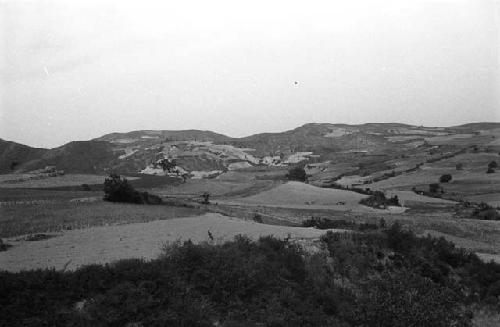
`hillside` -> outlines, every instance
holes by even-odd
[[[47,149],[37,148],[33,148],[28,146],[13,142],[0,139],[0,174],[7,173],[14,171],[19,168],[18,166],[23,163],[39,158],[48,151]]]
[[[49,150],[44,153],[36,159],[25,162],[19,167],[24,171],[29,171],[49,166],[56,166],[57,168],[66,172],[83,173],[93,173],[105,171],[117,156],[108,142],[94,141],[74,141],[60,147]]]
[[[170,131],[166,130],[147,130],[108,134],[90,141],[71,142],[55,149],[36,149],[12,142],[2,141],[0,145],[0,173],[36,170],[52,164],[67,172],[94,173],[113,171],[124,173],[140,173],[196,177],[216,176],[228,170],[241,169],[256,166],[287,166],[303,162],[323,165],[321,169],[315,169],[315,179],[326,180],[344,174],[371,174],[375,172],[386,173],[396,169],[409,169],[440,154],[452,153],[474,147],[493,152],[500,150],[500,123],[474,123],[451,127],[427,127],[393,123],[369,123],[359,125],[312,123],[291,130],[278,133],[263,133],[241,138],[233,138],[209,131],[193,130]]]

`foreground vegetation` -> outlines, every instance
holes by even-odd
[[[161,257],[154,261],[127,260],[108,265],[91,265],[72,272],[44,270],[15,273],[0,272],[0,325],[6,326],[295,326],[469,326],[472,322],[472,308],[498,309],[500,292],[500,265],[482,262],[475,256],[442,239],[430,238],[419,238],[395,224],[389,230],[338,234],[328,232],[321,240],[323,251],[310,255],[295,243],[268,237],[253,241],[245,237],[236,237],[234,241],[221,244],[195,244],[188,242],[166,246]]]

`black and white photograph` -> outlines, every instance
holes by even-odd
[[[500,0],[0,0],[0,327],[239,327],[500,327]]]

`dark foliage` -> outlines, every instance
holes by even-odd
[[[439,179],[439,182],[442,183],[447,183],[451,181],[452,179],[452,175],[450,174],[446,174],[442,175]]]
[[[40,233],[36,233],[38,234],[31,234],[25,237],[24,240],[27,241],[40,241],[49,239],[55,237],[55,235],[46,234]]]
[[[486,203],[482,202],[475,208],[472,214],[473,218],[477,219],[488,220],[500,220],[500,215],[496,209]]]
[[[122,202],[140,204],[159,204],[162,202],[161,198],[155,195],[151,194],[147,192],[142,192],[136,191],[132,185],[128,182],[126,178],[123,178],[116,174],[111,174],[110,177],[105,179],[104,186],[104,200],[112,202]]]
[[[202,204],[210,204],[210,194],[208,192],[204,192],[201,196],[202,200],[201,201]]]
[[[496,161],[491,161],[488,165],[489,170],[490,168],[493,169],[498,168],[498,165]]]
[[[0,240],[0,252],[5,251],[10,247],[12,246],[6,243],[1,239]]]
[[[307,176],[305,171],[303,167],[299,166],[297,166],[292,168],[288,171],[288,172],[286,176],[287,179],[292,180],[300,181],[304,182],[307,180]]]
[[[443,193],[443,189],[442,188],[439,184],[440,183],[432,183],[430,184],[429,185],[429,193],[434,194]]]
[[[361,199],[359,203],[368,206],[375,208],[383,209],[387,207],[388,206],[400,206],[399,200],[397,195],[394,196],[388,199],[386,198],[384,193],[380,191],[374,191],[372,195],[371,195],[367,198]]]
[[[493,168],[488,168],[486,172],[486,173],[490,174],[491,173],[495,173],[495,169]]]
[[[63,272],[51,270],[24,271],[17,273],[0,272],[0,326],[266,326],[470,326],[470,314],[465,308],[469,303],[497,302],[500,291],[500,264],[484,263],[475,256],[442,239],[417,237],[397,224],[383,232],[375,231],[363,233],[326,233],[321,239],[326,251],[316,254],[305,254],[298,245],[266,236],[255,242],[240,236],[233,241],[218,245],[202,244],[196,245],[189,241],[165,247],[163,254],[159,259],[147,262],[136,259],[105,265],[90,265],[73,272]]]

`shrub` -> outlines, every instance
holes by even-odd
[[[464,325],[468,324],[468,318],[461,314],[461,308],[456,305],[460,295],[448,288],[438,286],[430,280],[409,272],[404,271],[396,274],[385,273],[378,279],[367,284],[365,292],[358,301],[358,305],[355,310],[355,315],[357,322],[360,326],[432,326],[441,327]]]
[[[23,271],[18,273],[0,272],[0,326],[273,326],[471,326],[470,317],[466,308],[489,299],[495,303],[500,292],[500,264],[482,262],[478,257],[454,246],[450,241],[428,237],[422,238],[396,224],[384,232],[354,233],[338,233],[328,232],[320,238],[324,251],[313,254],[304,251],[296,244],[271,237],[264,237],[254,241],[239,235],[233,241],[222,244],[179,242],[164,248],[162,257],[149,261],[137,259],[123,260],[112,264],[86,266],[72,272],[51,270]],[[75,303],[82,304],[76,309]]]
[[[307,180],[307,176],[305,171],[303,167],[297,166],[290,169],[289,170],[286,176],[286,178],[290,180],[294,180],[304,182]]]
[[[452,175],[450,174],[445,174],[443,175],[439,178],[439,182],[442,183],[447,183],[452,180]]]
[[[436,193],[440,192],[442,193],[442,189],[438,183],[433,183],[429,184],[429,192],[432,194],[438,194]]]
[[[210,193],[206,192],[205,192],[201,195],[202,199],[201,203],[204,204],[210,204],[210,199],[209,201],[210,195]]]
[[[363,199],[358,203],[375,208],[380,208],[382,209],[387,207],[388,206],[401,206],[397,195],[388,199],[386,198],[384,193],[380,191],[375,191],[368,197]]]
[[[492,168],[494,169],[498,167],[498,163],[497,165],[496,161],[492,161],[488,164],[488,168]]]
[[[259,223],[263,223],[263,220],[261,215],[257,213],[255,213],[253,219],[255,222]]]
[[[1,238],[0,240],[0,252],[5,251],[10,247],[12,246],[10,245],[6,243],[5,244]]]
[[[486,203],[483,202],[478,205],[478,207],[472,212],[473,218],[485,220],[500,220],[500,215],[496,209]]]
[[[487,174],[494,173],[495,173],[495,169],[493,168],[488,168],[486,172]]]

